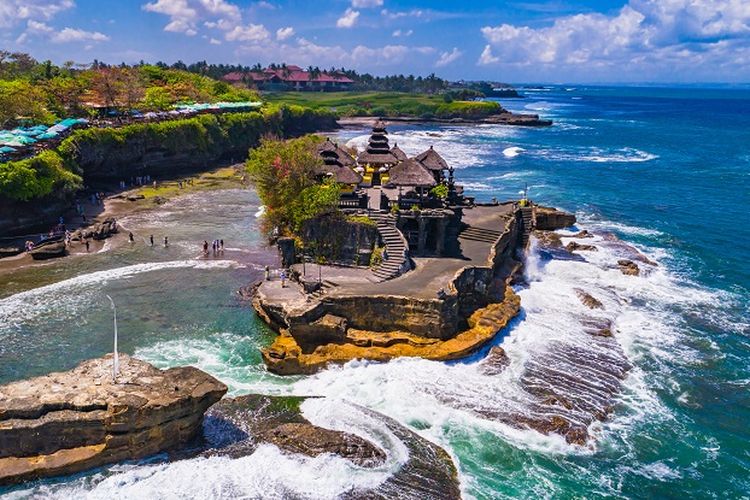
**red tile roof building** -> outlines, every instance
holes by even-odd
[[[355,82],[341,73],[323,71],[315,73],[306,71],[296,65],[290,65],[285,67],[273,69],[267,68],[261,71],[239,72],[232,72],[225,75],[222,80],[234,84],[243,84],[265,90],[346,90]]]

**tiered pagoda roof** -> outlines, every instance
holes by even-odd
[[[350,155],[336,144],[328,139],[319,146],[317,150],[324,163],[316,169],[316,173],[320,175],[333,175],[337,182],[344,184],[359,184],[363,179],[358,173],[352,170],[351,166],[354,162]]]
[[[366,149],[358,155],[357,159],[360,164],[383,165],[391,165],[398,162],[396,156],[391,152],[387,136],[387,131],[382,121],[377,121],[373,127],[371,136],[368,142]]]

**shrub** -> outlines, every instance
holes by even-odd
[[[55,151],[45,151],[35,157],[15,162],[0,164],[0,195],[15,200],[24,201],[45,196],[51,193],[55,188],[68,192],[79,188],[82,181],[81,177],[65,169],[63,159]]]

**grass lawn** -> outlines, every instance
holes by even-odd
[[[445,102],[442,95],[434,95],[394,92],[269,92],[262,95],[267,102],[293,104],[319,109],[331,110],[341,116],[404,116],[450,118],[479,118],[501,112],[502,108],[498,103],[487,101],[461,101]]]

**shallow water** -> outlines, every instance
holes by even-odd
[[[666,89],[556,88],[502,103],[513,110],[538,112],[555,120],[551,128],[395,126],[390,139],[411,155],[433,145],[458,171],[456,176],[478,200],[515,197],[528,186],[531,199],[577,212],[581,228],[615,234],[660,264],[638,277],[623,276],[613,264],[630,254],[629,247],[597,237],[598,252],[585,254],[585,261],[560,260],[536,249],[527,262],[528,286],[519,288],[524,312],[498,340],[512,361],[502,375],[486,376],[479,367],[482,353],[462,362],[448,364],[404,358],[385,364],[355,362],[308,377],[279,378],[264,371],[258,352],[273,336],[236,297],[236,289],[257,278],[276,257],[261,249],[257,226],[258,199],[248,190],[201,193],[173,201],[157,213],[122,220],[144,242],[116,247],[104,253],[13,273],[0,287],[0,382],[70,367],[109,350],[112,317],[103,293],[109,293],[118,304],[122,349],[163,367],[189,363],[207,370],[229,385],[232,393],[313,394],[354,402],[387,414],[447,449],[459,465],[462,489],[468,497],[740,497],[750,492],[750,392],[748,321],[750,273],[747,263],[750,231],[744,224],[749,190],[750,93],[743,91],[687,91]],[[13,495],[167,497],[299,494],[303,478],[312,497],[332,497],[356,480],[374,485],[384,472],[356,475],[338,460],[289,458],[268,447],[245,459],[192,460],[182,464],[118,465],[73,478],[17,489]],[[588,397],[576,380],[607,385],[606,370],[579,363],[612,352],[583,332],[582,321],[593,317],[613,321],[618,349],[632,365],[608,422],[592,424],[593,445],[569,446],[562,438],[514,428],[488,416],[494,413],[523,414],[539,410],[529,385],[564,392],[582,401]],[[306,409],[306,414],[320,424],[355,430],[342,404],[340,412]],[[223,237],[231,249],[221,258],[198,261],[200,241]],[[595,312],[581,305],[573,289],[582,288],[605,304]],[[345,130],[338,139],[362,146],[368,135],[364,130]],[[169,233],[171,248],[147,248],[145,240],[152,231],[157,240]],[[530,380],[541,364],[559,373]],[[400,447],[396,441],[381,443],[398,460]],[[198,470],[210,481],[196,479]]]

